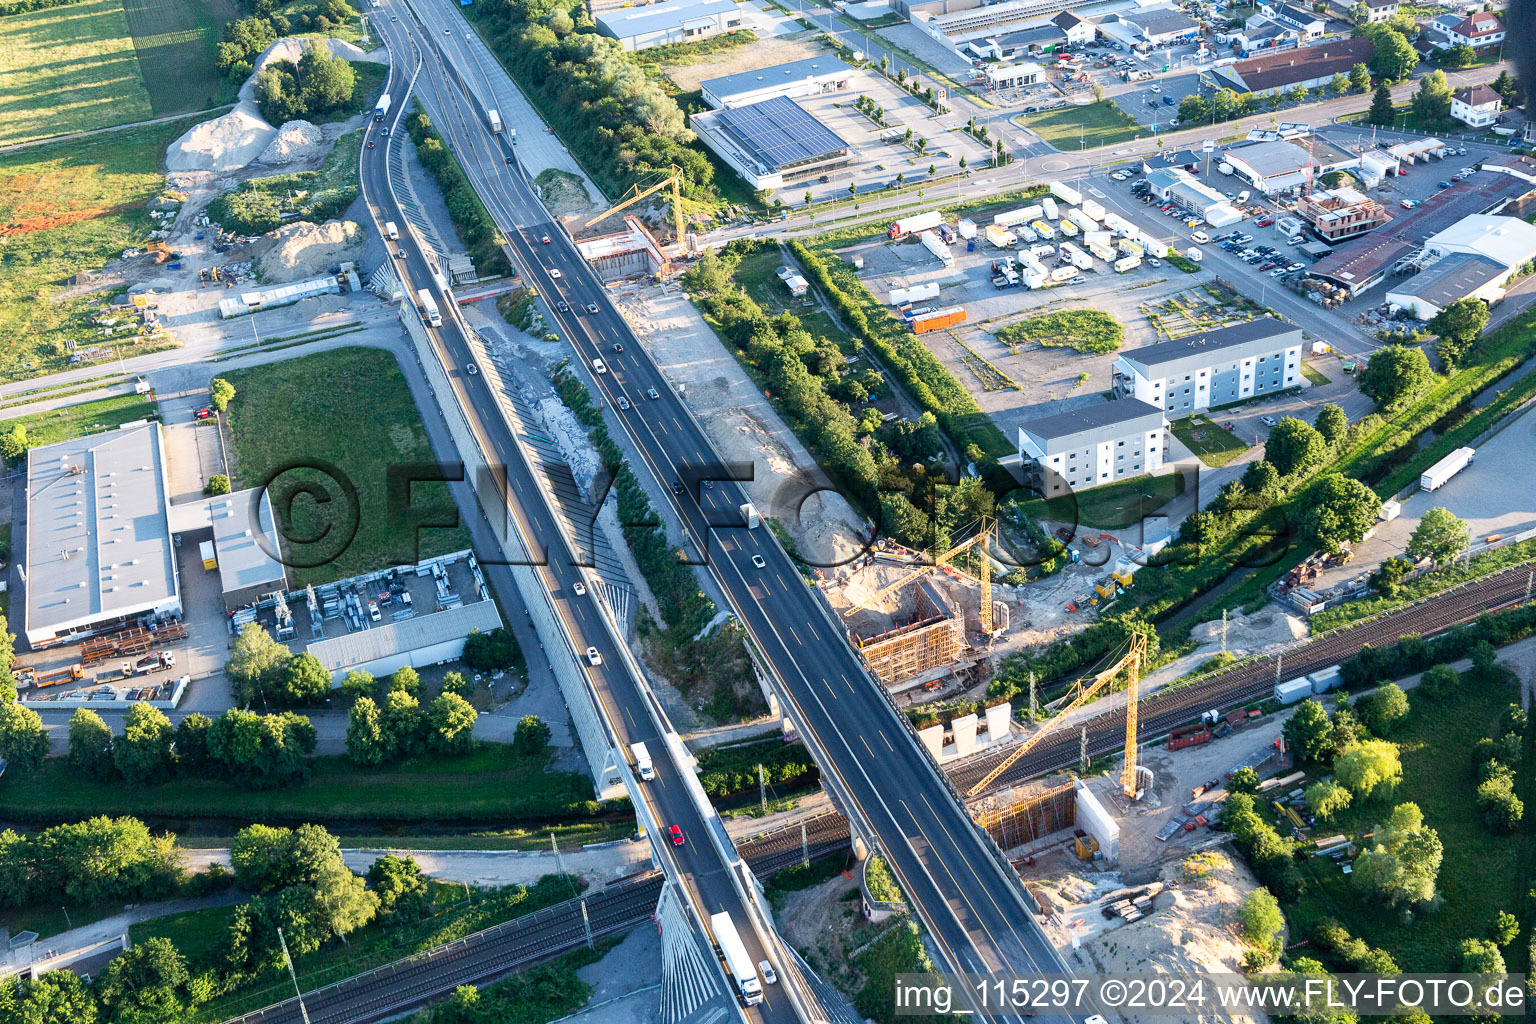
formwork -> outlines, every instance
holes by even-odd
[[[910,621],[878,635],[856,639],[857,648],[867,664],[884,685],[890,686],[932,670],[959,662],[965,647],[964,619],[961,611],[931,581],[923,580],[915,585],[914,615]]]
[[[969,810],[974,820],[988,830],[1001,849],[1007,850],[1028,844],[1053,833],[1074,826],[1076,822],[1076,801],[1072,780],[1067,778],[1059,782],[1052,780],[999,790],[970,805]]]

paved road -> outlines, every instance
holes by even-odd
[[[642,740],[658,752],[663,746],[639,685],[631,678],[591,596],[576,595],[578,582],[590,589],[551,510],[544,503],[521,450],[500,411],[489,373],[479,373],[470,343],[443,292],[432,284],[432,269],[412,232],[406,232],[396,244],[405,257],[399,264],[409,295],[426,286],[436,292],[444,314],[442,327],[427,332],[448,372],[455,394],[437,396],[439,403],[452,399],[464,410],[476,439],[490,461],[504,468],[507,507],[520,534],[549,553],[539,571],[575,652],[595,648],[602,662],[584,667],[623,746]],[[432,110],[434,123],[469,168],[491,168],[498,181],[482,193],[494,213],[503,211],[511,194],[526,202],[532,188],[512,162],[510,143],[484,130],[476,112],[436,106],[444,95],[456,104],[465,101],[448,83],[435,47],[440,26],[422,27],[403,3],[386,4],[401,20],[376,23],[394,58],[388,88],[397,101],[421,53],[428,55],[416,84]],[[680,827],[685,845],[665,848],[677,875],[690,888],[694,904],[706,913],[728,912],[740,927],[749,918],[706,832],[706,825],[671,760],[656,756],[657,779],[643,788],[655,821]],[[386,221],[407,222],[388,185],[387,145],[363,150],[361,182],[378,230]],[[768,987],[765,1002],[747,1012],[751,1020],[787,1024],[797,1018],[782,988]],[[503,566],[487,566],[488,574],[501,594],[517,592],[509,570]],[[410,144],[398,127],[407,103],[397,102],[388,121],[392,146]],[[751,928],[742,928],[742,937],[755,961],[768,956]],[[540,245],[535,235],[523,236],[504,219],[504,230],[529,252]],[[451,42],[463,40],[464,26],[455,9],[453,16],[459,33]]]
[[[746,530],[738,508],[747,498],[720,468],[708,441],[568,241],[537,202],[509,144],[490,135],[459,93],[438,89],[454,107],[436,118],[503,231],[524,278],[545,297],[568,300],[574,312],[553,314],[558,332],[568,339],[617,426],[627,433],[642,455],[638,472],[653,474],[682,524],[691,555],[706,555],[711,573],[781,681],[781,695],[825,769],[824,776],[866,824],[892,864],[952,970],[1033,973],[1063,971],[1055,952],[1021,902],[985,838],[974,828],[887,699],[865,673],[836,625],[766,529]],[[457,6],[426,0],[416,6],[429,23],[429,34],[454,68],[474,68],[477,38],[466,38]],[[594,673],[608,701],[625,702],[627,682],[604,670]],[[626,707],[615,718],[644,740],[649,727]],[[578,615],[569,624],[578,636],[589,624]],[[476,381],[468,380],[469,395],[479,401]],[[569,571],[552,564],[549,575],[557,577]],[[605,361],[606,373],[595,373],[597,359]]]

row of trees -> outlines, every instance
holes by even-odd
[[[376,766],[399,762],[427,750],[444,754],[468,753],[474,742],[472,732],[478,713],[464,698],[454,693],[442,693],[424,710],[415,696],[399,689],[388,692],[381,707],[372,697],[360,696],[349,710],[345,749],[350,759],[359,765]]]
[[[1197,93],[1189,94],[1181,100],[1178,107],[1179,123],[1188,125],[1226,121],[1258,113],[1266,106],[1277,108],[1286,102],[1301,103],[1322,95],[1339,96],[1352,92],[1362,93],[1370,88],[1371,73],[1365,63],[1355,65],[1348,74],[1336,73],[1327,84],[1311,90],[1301,84],[1283,92],[1262,96],[1249,92],[1239,93],[1231,89],[1218,89],[1208,96]]]
[[[279,644],[261,624],[252,622],[245,625],[235,639],[225,671],[237,703],[248,706],[257,702],[286,707],[313,706],[324,702],[330,697],[331,673],[309,652],[294,655],[285,645]]]
[[[431,123],[426,114],[418,112],[407,119],[407,128],[424,168],[431,174],[443,197],[445,205],[456,230],[481,272],[488,275],[510,273],[510,267],[502,250],[500,233],[463,170]]]
[[[82,707],[71,716],[68,730],[71,765],[85,777],[98,781],[124,780],[139,786],[162,783],[177,774],[204,778],[211,772],[245,788],[266,789],[292,784],[308,776],[308,757],[316,747],[316,730],[307,717],[290,712],[264,715],[232,708],[213,719],[199,713],[190,714],[174,727],[162,710],[138,703],[126,714],[124,734],[116,735],[95,711]],[[42,738],[42,750],[46,754],[46,737]]]
[[[98,816],[78,822],[53,826],[37,832],[23,833],[8,829],[0,832],[0,907],[16,907],[38,902],[67,902],[86,905],[160,899],[172,894],[184,878],[173,836],[152,834],[144,823],[134,818]]]

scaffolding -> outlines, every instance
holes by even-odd
[[[868,666],[884,685],[891,686],[936,669],[940,669],[960,661],[965,647],[964,615],[931,581],[923,580],[915,588],[915,612],[913,620],[903,625],[872,637],[855,639],[856,646]]]
[[[1073,782],[1070,777],[1060,782],[1032,783],[1022,787],[1011,786],[988,795],[970,806],[973,819],[990,833],[1001,849],[1008,850],[1024,846],[1076,824],[1076,800]]]

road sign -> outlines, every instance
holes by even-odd
[[[1216,142],[1213,140],[1205,140],[1203,143],[1203,150],[1206,154],[1212,152],[1216,147]]]

